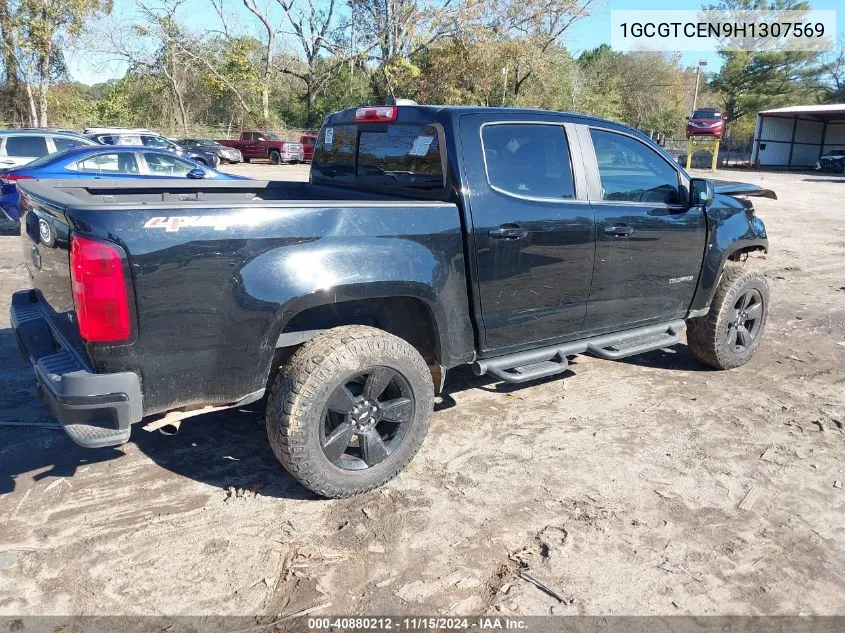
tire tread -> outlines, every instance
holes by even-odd
[[[738,288],[742,288],[752,279],[760,281],[766,290],[764,299],[768,304],[768,284],[763,274],[759,269],[738,263],[729,263],[726,267],[715,292],[709,313],[705,316],[688,320],[687,339],[689,351],[694,358],[707,365],[719,369],[730,369],[743,364],[736,362],[736,357],[729,354],[725,346],[720,344],[718,333],[732,306],[728,304],[728,297]],[[763,334],[762,328],[759,335]]]
[[[269,440],[274,453],[287,471],[307,488],[325,497],[342,498],[370,491],[383,485],[405,468],[419,450],[427,431],[433,397],[433,386],[427,365],[415,348],[402,339],[376,328],[356,325],[331,329],[304,343],[292,356],[278,374],[268,396],[266,421]],[[395,463],[379,477],[363,486],[353,484],[343,485],[332,482],[319,461],[322,456],[314,455],[306,440],[306,426],[310,421],[309,412],[318,405],[314,388],[331,377],[332,373],[355,364],[356,351],[372,351],[379,350],[409,361],[418,378],[427,376],[429,410],[423,417],[423,423],[415,425],[406,441],[411,442],[411,448],[402,459]],[[426,406],[425,398],[417,398],[418,406]]]

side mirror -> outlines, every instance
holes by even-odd
[[[714,189],[712,181],[707,179],[695,178],[691,178],[689,186],[689,203],[690,207],[708,207],[713,203],[714,195]]]
[[[206,173],[203,169],[199,168],[194,168],[189,171],[186,175],[188,179],[203,179],[206,177]]]

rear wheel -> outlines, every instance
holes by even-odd
[[[279,152],[275,151],[271,151],[269,155],[269,159],[270,163],[274,165],[278,165],[282,162],[281,159]]]
[[[761,271],[735,264],[726,267],[707,316],[688,320],[687,340],[690,351],[696,359],[716,369],[730,369],[747,363],[754,355],[760,345],[766,322],[769,303],[769,290],[767,282]]]
[[[433,405],[433,383],[427,365],[417,350],[404,340],[381,330],[364,326],[347,326],[329,330],[302,345],[279,374],[268,397],[266,423],[270,444],[277,458],[290,474],[312,491],[327,497],[346,497],[365,492],[382,485],[397,475],[416,454],[426,434]]]

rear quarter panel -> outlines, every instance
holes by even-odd
[[[68,213],[73,229],[118,241],[129,254],[138,316],[138,338],[132,345],[89,350],[97,372],[136,370],[142,377],[146,414],[197,403],[226,404],[264,388],[279,335],[289,320],[308,307],[362,298],[409,296],[419,298],[429,307],[438,325],[443,365],[451,366],[472,357],[472,332],[467,302],[462,239],[457,207],[444,203],[403,203],[360,206],[340,202],[298,206],[203,207],[137,210],[74,210]]]

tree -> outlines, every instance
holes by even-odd
[[[802,98],[813,98],[817,90],[817,81],[822,69],[818,62],[818,53],[809,51],[747,52],[743,51],[723,50],[718,52],[724,63],[708,84],[722,95],[722,111],[727,117],[730,125],[761,109]],[[706,7],[707,9],[732,11],[763,10],[773,11],[782,10],[805,11],[811,8],[807,2],[792,0],[725,0],[719,4]]]
[[[587,16],[594,0],[493,0],[489,13],[492,17],[490,27],[493,33],[501,32],[519,44],[520,49],[514,57],[515,60],[513,94],[518,97],[525,83],[531,78],[546,71],[550,53],[555,54],[555,46],[559,44],[566,31],[579,20]]]
[[[357,14],[356,21],[364,48],[364,54],[376,63],[375,71],[371,76],[374,92],[379,99],[396,96],[396,86],[406,79],[418,76],[419,70],[411,60],[420,52],[439,40],[456,34],[462,22],[461,17],[470,5],[461,3],[457,0],[444,0],[440,3],[429,0],[356,0],[354,4]]]
[[[830,56],[822,66],[820,76],[821,85],[824,92],[825,100],[830,103],[842,103],[845,99],[845,43],[841,43],[837,51]]]
[[[304,68],[300,70],[295,67],[282,67],[281,71],[301,80],[305,85],[305,93],[307,108],[307,125],[314,125],[315,104],[318,93],[322,89],[333,72],[337,70],[344,60],[340,59],[330,64],[321,64],[321,54],[335,50],[333,39],[335,28],[335,16],[336,0],[329,0],[326,9],[319,8],[316,0],[276,0],[283,10],[291,30],[290,34],[295,38],[305,57]]]
[[[62,47],[80,34],[87,20],[91,17],[111,10],[111,0],[21,0],[13,8],[7,1],[0,13],[0,25],[3,29],[4,58],[7,66],[7,75],[13,60],[18,78],[24,85],[30,104],[32,125],[48,126],[48,95],[51,84],[65,75]]]
[[[167,0],[159,7],[139,6],[143,20],[150,26],[136,25],[133,30],[141,37],[153,37],[156,43],[156,48],[151,59],[146,60],[135,54],[131,59],[136,65],[144,64],[148,70],[159,71],[165,77],[178,111],[179,120],[184,137],[188,135],[189,118],[185,96],[190,79],[194,73],[195,60],[190,56],[185,54],[187,38],[175,16],[185,0]]]

